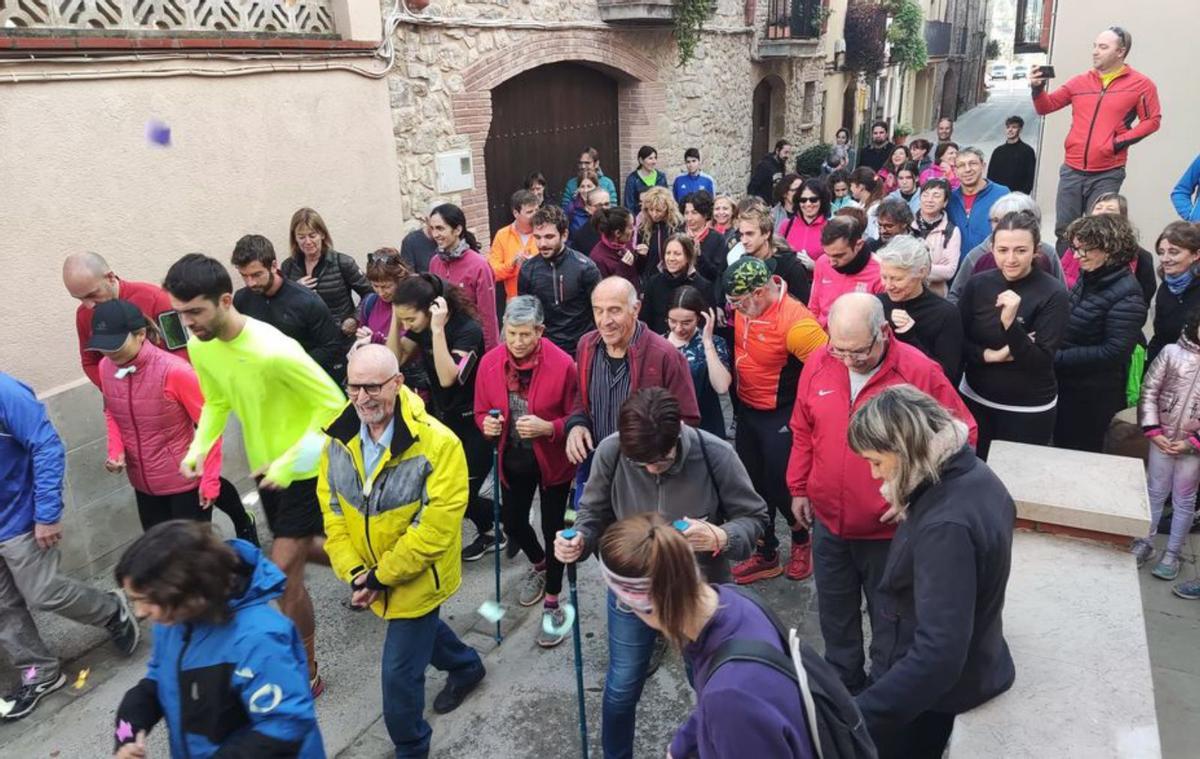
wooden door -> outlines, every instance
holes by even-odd
[[[620,193],[624,179],[619,174],[618,154],[619,146],[617,82],[600,71],[578,63],[554,63],[534,68],[507,81],[492,91],[492,120],[485,146],[485,153],[490,230],[492,235],[512,221],[510,206],[511,194],[520,188],[529,173],[539,171],[547,177],[547,197],[558,200],[568,179],[577,173],[577,161],[583,147],[591,146],[599,150],[601,167]]]
[[[751,163],[753,168],[773,147],[770,141],[772,88],[770,83],[765,79],[756,86],[753,95],[753,125]]]

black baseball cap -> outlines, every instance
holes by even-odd
[[[93,309],[92,320],[92,334],[86,346],[88,350],[109,352],[119,350],[131,332],[147,327],[147,320],[136,306],[126,300],[114,299],[100,304]]]

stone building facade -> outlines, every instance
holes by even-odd
[[[403,214],[411,224],[436,199],[449,199],[463,206],[470,226],[481,239],[508,219],[488,219],[488,183],[500,181],[484,156],[493,122],[493,95],[502,84],[537,68],[578,62],[616,81],[618,145],[612,146],[617,165],[603,165],[621,192],[625,176],[635,167],[637,148],[645,143],[658,148],[659,168],[672,177],[683,171],[683,153],[687,147],[698,147],[719,189],[742,193],[753,165],[761,156],[752,155],[754,89],[765,79],[771,88],[769,142],[785,137],[797,143],[819,140],[824,69],[823,51],[815,44],[798,48],[795,55],[765,58],[757,51],[766,23],[767,3],[760,0],[720,0],[697,46],[695,58],[680,68],[670,22],[627,25],[603,22],[602,11],[618,0],[468,0],[453,4],[436,2],[419,14],[404,13],[396,32],[397,61],[387,81],[392,109]],[[434,164],[438,152],[469,148],[474,170],[474,188],[456,193],[439,192]],[[546,109],[553,92],[530,92],[529,110]],[[547,174],[551,190],[561,188],[566,177]],[[543,170],[541,156],[531,155],[528,170]],[[573,166],[579,146],[569,150],[568,165]],[[654,8],[651,2],[624,6]]]

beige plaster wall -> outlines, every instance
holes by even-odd
[[[1194,49],[1197,24],[1195,0],[1155,0],[1152,14],[1131,12],[1129,4],[1121,0],[1058,0],[1050,63],[1055,64],[1059,85],[1069,77],[1087,70],[1091,64],[1091,47],[1097,33],[1109,24],[1119,23],[1134,35],[1129,64],[1155,81],[1164,111],[1161,130],[1131,148],[1123,192],[1129,199],[1131,220],[1138,227],[1143,245],[1149,248],[1166,223],[1177,219],[1168,194],[1200,149],[1196,134],[1200,123],[1200,100],[1196,98],[1195,68],[1184,64],[1186,52]],[[1064,154],[1063,143],[1070,124],[1070,109],[1064,109],[1045,118],[1036,191],[1044,215],[1044,230],[1052,230],[1058,174]]]
[[[278,251],[287,252],[287,224],[295,208],[311,205],[324,215],[338,248],[363,260],[366,252],[384,244],[397,245],[403,221],[397,215],[399,188],[386,83],[345,72],[319,72],[220,78],[122,79],[84,82],[0,84],[0,207],[3,220],[0,249],[4,275],[0,282],[0,367],[46,395],[85,381],[79,368],[73,318],[75,305],[62,287],[60,269],[64,254],[86,248],[103,254],[121,277],[159,281],[172,261],[187,252],[201,251],[227,261],[235,239],[251,231],[269,236]],[[165,149],[147,143],[144,126],[154,118],[172,127],[172,145]]]

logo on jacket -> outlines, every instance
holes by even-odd
[[[267,683],[258,689],[249,699],[249,709],[250,713],[259,714],[265,714],[270,712],[278,706],[282,699],[282,692],[279,686],[271,683]]]
[[[831,394],[835,391],[833,390],[818,390],[818,396],[821,397]]]
[[[234,671],[235,676],[247,679],[252,679],[255,673],[249,668],[244,667]]]

